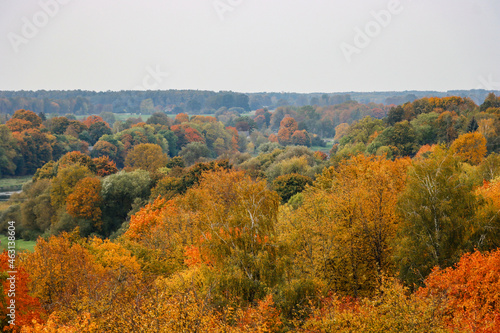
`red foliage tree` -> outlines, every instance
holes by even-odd
[[[489,253],[476,252],[464,255],[454,268],[449,268],[442,270],[436,268],[425,281],[426,286],[418,291],[419,295],[426,297],[431,297],[443,303],[441,309],[445,320],[451,329],[460,331],[483,332],[497,332],[500,325],[500,303],[498,299],[500,292],[500,249]]]
[[[94,115],[92,115],[86,118],[82,121],[86,126],[90,128],[91,125],[95,123],[100,122],[104,123],[107,127],[110,127],[108,123],[103,120],[102,117]]]
[[[43,313],[38,299],[29,295],[28,284],[29,277],[25,269],[21,266],[11,269],[9,266],[9,257],[7,252],[0,253],[0,271],[3,291],[0,295],[0,303],[4,304],[5,306],[0,307],[0,322],[2,325],[3,331],[10,331],[17,332],[23,326],[30,325],[34,319],[41,323],[41,317]],[[11,300],[14,300],[15,308],[15,325],[9,325],[8,321],[12,318],[7,316],[10,310],[6,307],[11,304]],[[11,285],[11,280],[6,279],[10,276],[7,272],[14,270],[18,272],[15,275],[15,288],[14,295],[12,294]],[[14,297],[9,297],[9,294]]]

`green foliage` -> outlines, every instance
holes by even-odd
[[[20,225],[23,230],[21,237],[27,240],[35,240],[51,227],[51,222],[55,213],[51,203],[51,182],[47,179],[41,179],[36,182],[30,184],[24,187],[23,191],[26,197],[26,199],[20,204],[21,212],[21,218],[19,221]]]
[[[377,149],[382,146],[388,146],[392,152],[392,156],[413,156],[417,150],[417,136],[413,127],[408,121],[404,121],[397,123],[393,126],[386,128],[370,145],[367,150],[367,151],[374,154],[377,150],[372,150],[376,147]]]
[[[15,141],[11,134],[9,128],[5,125],[0,125],[0,178],[10,175],[14,175],[16,170],[16,164],[13,162],[16,156]]]
[[[206,144],[199,142],[192,142],[183,147],[179,154],[183,159],[188,166],[193,164],[202,158],[207,158],[211,157],[211,153],[209,149]]]
[[[140,170],[136,170],[131,172],[122,171],[116,174],[105,177],[102,181],[102,188],[101,195],[103,199],[102,218],[103,222],[102,231],[104,235],[108,236],[120,227],[127,217],[127,213],[132,209],[132,204],[136,198],[145,199],[149,197],[152,183],[150,175],[148,171]]]
[[[279,194],[283,202],[288,202],[291,197],[298,193],[302,192],[306,187],[306,185],[312,185],[313,180],[309,177],[294,173],[287,174],[277,177],[273,182],[273,187],[275,191]]]
[[[481,203],[472,191],[472,184],[462,177],[462,167],[458,160],[442,148],[438,148],[430,158],[415,161],[409,173],[407,188],[400,198],[398,204],[398,208],[403,222],[399,238],[396,259],[398,263],[401,278],[410,285],[414,283],[421,284],[435,266],[443,268],[451,266],[458,260],[462,253],[474,245],[468,243],[477,224],[476,213]]]

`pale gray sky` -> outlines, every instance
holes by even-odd
[[[280,91],[295,92],[323,92],[403,90],[500,89],[500,1],[494,0],[201,0],[0,0],[0,90],[76,89],[93,90],[150,89],[179,89],[230,90],[244,92]]]

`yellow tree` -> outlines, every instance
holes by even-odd
[[[195,244],[199,249],[203,263],[215,268],[211,271],[219,282],[219,287],[230,295],[246,302],[263,296],[265,287],[272,287],[277,281],[279,277],[279,269],[276,265],[277,249],[275,245],[275,226],[280,198],[275,192],[269,190],[265,181],[253,181],[241,171],[225,170],[204,173],[199,186],[188,191],[184,199],[184,207],[196,213],[195,217],[200,237]]]
[[[478,132],[473,132],[460,135],[451,145],[450,150],[453,154],[457,155],[460,160],[475,165],[479,164],[484,158],[486,154],[487,150],[486,144],[486,140],[482,134]]]
[[[161,146],[154,144],[147,143],[145,144],[140,144],[134,147],[127,155],[125,162],[125,166],[133,170],[140,169],[152,172],[156,171],[159,168],[165,166],[168,161],[168,157],[167,154],[163,153]]]
[[[347,134],[349,128],[349,124],[346,123],[342,123],[335,127],[335,135],[334,139],[336,142],[340,141],[341,138]]]
[[[39,299],[44,310],[56,316],[60,326],[68,324],[72,326],[77,324],[81,318],[88,315],[95,318],[97,324],[104,327],[118,318],[117,314],[124,311],[123,309],[131,306],[132,301],[140,289],[141,274],[139,265],[129,250],[118,244],[96,238],[87,242],[77,236],[78,230],[71,234],[63,233],[59,236],[53,236],[46,240],[40,238],[33,253],[29,254],[23,264],[30,276],[30,289],[32,294]],[[118,331],[114,329],[105,331]]]
[[[298,254],[294,260],[298,275],[305,274],[315,279],[320,279],[319,283],[337,292],[354,296],[370,294],[379,282],[383,273],[389,273],[393,270],[390,258],[392,251],[390,245],[396,234],[399,222],[395,210],[397,196],[404,188],[408,163],[408,159],[387,160],[383,157],[367,157],[359,155],[343,162],[336,168],[325,169],[314,185],[303,193],[303,202],[296,212],[284,212],[283,220],[280,225],[292,240],[291,244],[296,247]]]
[[[52,180],[52,186],[50,192],[51,202],[54,208],[57,209],[64,206],[66,202],[66,198],[73,192],[76,184],[83,178],[92,176],[91,171],[86,167],[79,164],[74,164],[67,167],[58,170],[57,176]]]
[[[148,204],[130,218],[130,225],[124,236],[124,238],[130,248],[136,253],[141,253],[140,260],[144,270],[150,272],[157,274],[170,274],[182,268],[184,264],[184,254],[185,248],[192,244],[197,234],[193,224],[194,222],[191,213],[184,210],[182,203],[179,203],[179,199],[167,201],[159,196],[154,202]]]

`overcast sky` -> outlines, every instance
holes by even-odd
[[[243,92],[326,92],[407,90],[500,89],[500,0],[222,0],[0,0],[0,90],[77,89],[92,90],[175,89],[228,90]]]

